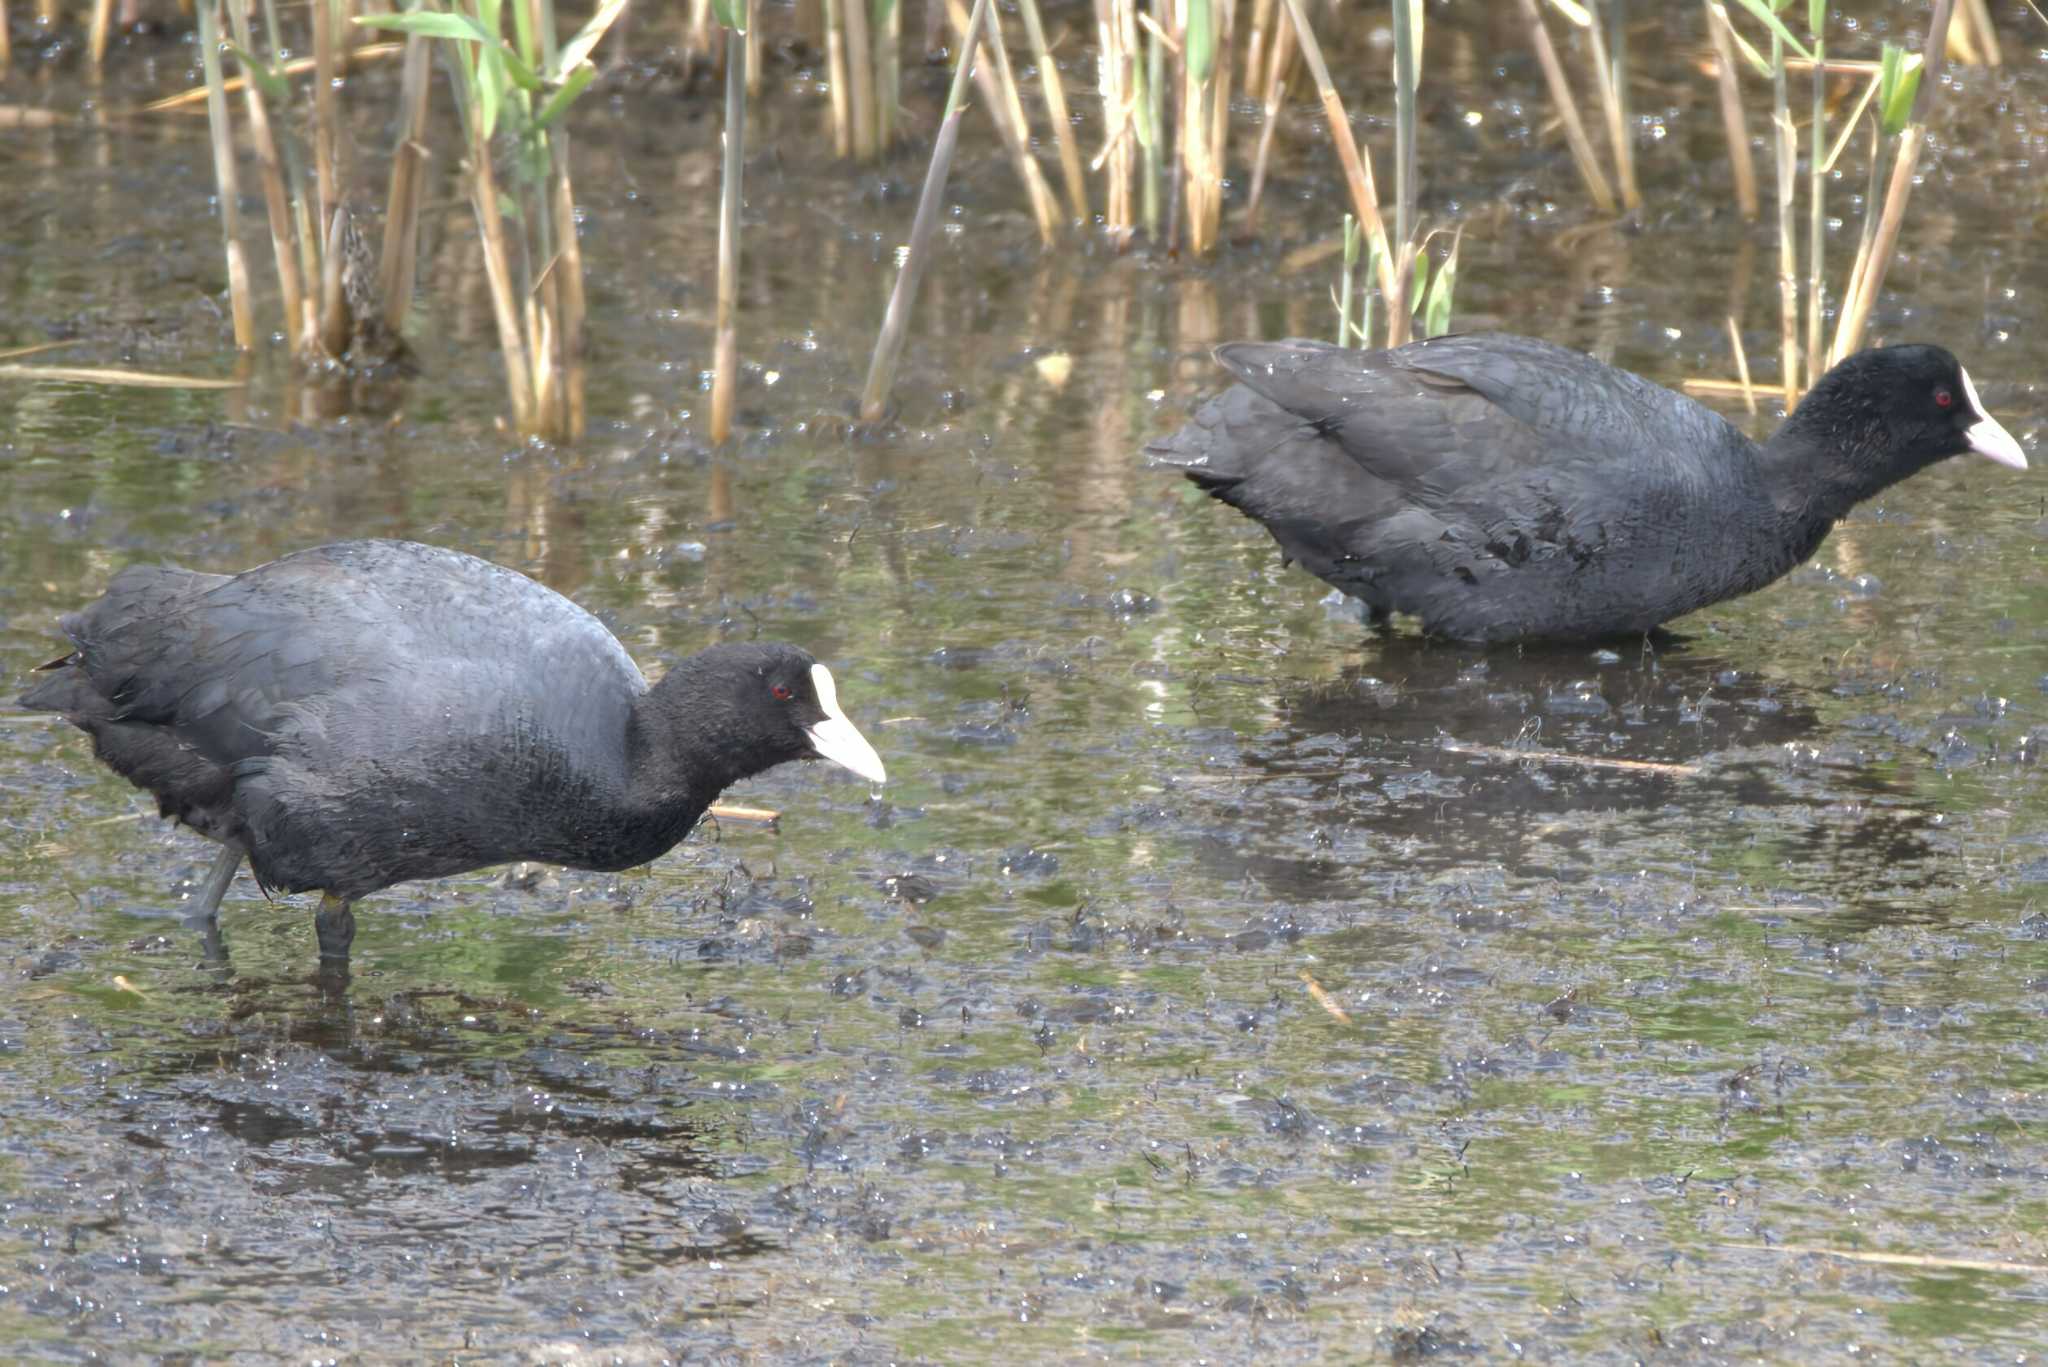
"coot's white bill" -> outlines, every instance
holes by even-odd
[[[2023,470],[2028,468],[2028,461],[2018,441],[1988,414],[1966,370],[1960,370],[1966,400],[1977,415],[1977,421],[1965,431],[1965,439],[1971,450],[2003,466]]]
[[[814,690],[826,717],[806,730],[817,755],[832,761],[877,784],[886,782],[886,771],[880,756],[839,707],[836,697],[836,685],[830,672],[823,664],[814,664],[811,671]]]

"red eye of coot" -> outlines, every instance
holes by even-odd
[[[782,683],[776,683],[771,686],[771,694],[777,701],[788,701],[792,696],[791,689]]]
[[[1944,386],[1936,389],[1933,396],[1935,404],[1940,408],[1946,410],[1953,406],[1954,398],[1952,391]]]

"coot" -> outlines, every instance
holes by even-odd
[[[878,784],[886,777],[880,757],[840,709],[831,673],[790,645],[720,644],[680,661],[652,688],[618,640],[584,609],[522,574],[462,553],[401,541],[355,540],[302,551],[231,577],[142,564],[121,571],[102,597],[61,621],[75,648],[20,700],[28,708],[58,712],[91,735],[99,758],[157,799],[160,811],[222,844],[197,914],[211,917],[244,856],[266,890],[324,892],[316,923],[322,958],[345,960],[353,934],[352,902],[395,883],[523,859],[603,871],[646,864],[678,843],[725,786],[792,759],[825,757]]]
[[[1425,632],[1475,642],[1638,635],[1700,607],[1759,589],[1806,559],[1852,506],[1941,459],[1970,450],[2018,470],[2028,463],[2017,441],[1987,414],[1966,371],[1941,347],[1901,346],[1861,351],[1830,370],[1763,446],[1691,399],[1557,345],[1504,333],[1446,336],[1389,350],[1361,351],[1310,341],[1226,344],[1216,358],[1239,382],[1201,408],[1182,430],[1147,447],[1148,453],[1267,527],[1287,558],[1366,603],[1378,622],[1397,611],[1419,615]]]

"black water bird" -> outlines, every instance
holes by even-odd
[[[840,709],[831,672],[789,645],[723,644],[681,660],[651,687],[616,637],[584,609],[522,574],[458,552],[400,541],[360,540],[311,548],[233,576],[138,564],[117,574],[103,596],[61,621],[75,647],[20,699],[24,707],[57,712],[91,735],[99,759],[157,798],[160,810],[221,844],[195,914],[210,919],[245,856],[265,889],[325,893],[315,922],[323,959],[347,958],[356,900],[394,884],[523,859],[603,871],[649,863],[681,841],[724,787],[787,761],[822,756],[877,784],[886,778],[881,758]]]
[[[1764,587],[1812,555],[1835,522],[1859,502],[1943,458],[1971,451],[2018,470],[2028,464],[2019,443],[1987,413],[1969,376],[1949,352],[1929,345],[1863,350],[1830,369],[1762,446],[1694,400],[1560,346],[1507,333],[1444,336],[1389,350],[1361,351],[1310,341],[1226,344],[1215,354],[1237,383],[1205,404],[1181,430],[1148,446],[1147,453],[1268,528],[1286,557],[1366,604],[1377,622],[1396,612],[1418,615],[1426,633],[1480,643],[1641,635],[1683,614]]]

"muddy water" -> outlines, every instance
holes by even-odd
[[[222,915],[223,963],[178,916],[209,855],[44,718],[0,712],[0,1351],[43,1359],[1254,1358],[2008,1358],[2038,1346],[2048,1313],[2044,702],[2048,665],[2039,477],[1951,462],[1863,509],[1787,582],[1689,621],[1653,650],[1482,653],[1365,631],[1250,525],[1142,465],[1135,451],[1215,384],[1205,349],[1236,336],[1328,331],[1328,264],[1292,269],[1288,254],[1329,235],[1340,202],[1304,112],[1264,242],[1200,267],[1076,248],[1045,258],[992,151],[965,168],[888,431],[846,430],[919,163],[854,174],[808,157],[822,97],[781,66],[755,128],[785,149],[750,168],[741,441],[714,457],[696,435],[709,342],[716,149],[710,101],[646,73],[600,88],[577,127],[595,341],[591,437],[574,450],[522,448],[497,432],[490,320],[453,181],[442,183],[414,319],[425,379],[345,416],[268,362],[234,395],[0,381],[0,673],[11,681],[58,649],[52,620],[137,558],[228,570],[341,535],[415,536],[528,570],[602,614],[650,668],[722,637],[792,638],[827,659],[893,776],[880,795],[816,766],[774,772],[733,795],[784,812],[778,831],[726,825],[627,875],[505,869],[394,890],[365,905],[347,993],[314,985],[309,907],[237,884]],[[1775,335],[1769,241],[1725,213],[1713,107],[1681,44],[1643,43],[1645,227],[1590,227],[1522,56],[1478,29],[1442,35],[1451,85],[1432,93],[1426,210],[1467,223],[1460,309],[1593,350],[1665,381],[1731,370],[1722,316],[1741,312],[1754,355]],[[58,128],[9,136],[0,235],[8,344],[80,337],[67,359],[223,374],[228,347],[202,125],[92,122]],[[2013,70],[1959,77],[1878,330],[1949,342],[2039,458],[2048,65],[2024,44]],[[123,99],[183,85],[190,51],[163,39],[119,55]],[[33,64],[0,94],[80,113],[77,77]]]

